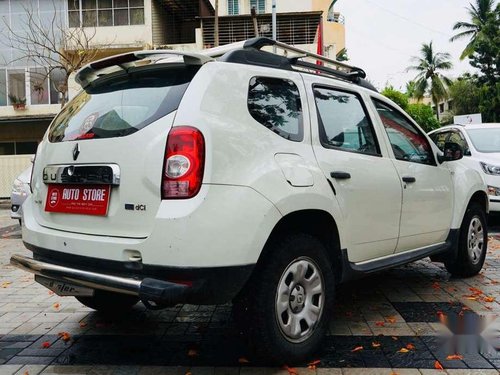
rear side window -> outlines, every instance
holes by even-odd
[[[335,90],[330,88],[314,87],[314,94],[318,113],[320,140],[322,144],[325,148],[330,148],[372,155],[380,155],[380,154],[373,127],[366,113],[363,102],[356,94],[343,91]]]
[[[134,133],[173,111],[177,109],[186,90],[197,70],[185,67],[178,68],[140,69],[127,73],[120,73],[114,77],[105,77],[94,82],[87,87],[68,103],[54,120],[50,127],[48,139],[52,142],[60,142],[87,139],[121,137]]]
[[[302,107],[299,90],[293,81],[284,79],[265,77],[255,77],[250,80],[248,96],[248,109],[252,117],[261,124],[280,136],[288,140],[299,142],[303,140],[303,120]]]

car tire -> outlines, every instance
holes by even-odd
[[[327,255],[325,246],[315,237],[305,234],[293,234],[271,244],[265,261],[260,264],[250,280],[245,292],[236,299],[234,309],[234,317],[249,341],[249,345],[255,355],[280,365],[299,363],[310,358],[319,347],[326,333],[333,306],[335,282],[330,260]]]
[[[78,301],[88,307],[103,313],[119,313],[131,309],[139,300],[138,298],[130,295],[111,292],[100,290],[95,290],[94,296],[88,297],[75,297]]]
[[[481,271],[486,257],[488,240],[486,214],[483,208],[478,203],[471,203],[467,209],[460,229],[458,242],[457,257],[452,261],[445,261],[445,267],[453,276],[462,277],[469,277],[477,275]]]

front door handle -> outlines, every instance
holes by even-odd
[[[345,180],[346,179],[350,179],[351,177],[351,175],[349,173],[341,171],[335,171],[330,173],[331,177],[335,179]]]
[[[402,181],[408,183],[414,183],[416,182],[416,178],[414,177],[406,176],[402,178]]]

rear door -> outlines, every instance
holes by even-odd
[[[396,248],[401,210],[401,183],[394,166],[379,142],[379,136],[368,115],[363,99],[355,92],[326,85],[313,85],[313,96],[309,107],[317,109],[312,112],[313,123],[317,124],[318,128],[313,127],[313,134],[317,132],[313,142],[314,151],[319,164],[325,176],[329,181],[343,212],[348,239],[348,253],[350,262],[360,262],[392,254]]]
[[[387,103],[374,99],[373,103],[390,142],[394,155],[393,161],[403,185],[403,200],[399,240],[396,252],[402,252],[444,242],[449,232],[452,217],[453,205],[453,199],[452,176],[450,170],[444,165],[438,164],[428,139],[422,131],[416,126],[402,113]]]
[[[160,188],[167,135],[172,125],[175,113],[186,89],[198,68],[163,64],[153,67],[149,66],[130,69],[126,72],[118,72],[94,81],[68,103],[54,120],[39,148],[35,164],[33,182],[36,221],[40,224],[47,227],[66,231],[99,235],[143,238],[151,232],[155,215],[161,200]]]

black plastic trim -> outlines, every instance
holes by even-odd
[[[163,284],[181,284],[180,288],[173,289],[169,287],[168,294],[173,293],[177,296],[184,283],[191,286],[189,293],[185,293],[177,303],[209,304],[219,304],[228,302],[238,294],[250,276],[254,268],[254,264],[247,265],[199,268],[150,265],[139,262],[124,262],[77,255],[41,248],[25,242],[26,248],[33,252],[33,259],[53,264],[94,272],[143,280],[148,287],[141,292],[154,296],[161,296],[163,292],[154,286]]]
[[[423,248],[417,251],[411,251],[395,254],[392,256],[375,261],[362,264],[357,264],[349,261],[348,256],[347,249],[341,249],[343,266],[342,273],[342,282],[360,278],[369,274],[382,271],[388,269],[416,261],[427,257],[441,254],[451,259],[456,256],[456,252],[458,244],[459,229],[451,229],[447,239],[444,244],[435,245]]]

